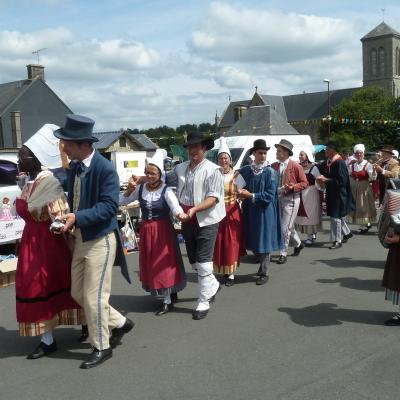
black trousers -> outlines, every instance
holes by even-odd
[[[185,240],[186,248],[190,264],[210,262],[213,260],[214,248],[218,230],[219,223],[202,227],[201,227],[196,223],[182,223],[182,234]]]

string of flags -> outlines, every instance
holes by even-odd
[[[373,125],[381,125],[400,126],[400,120],[383,119],[379,120],[364,119],[352,118],[339,118],[333,117],[334,118],[323,117],[325,118],[318,119],[299,121],[292,121],[288,124],[295,125],[302,123],[306,125],[309,124],[314,124],[322,122],[329,122],[329,118],[332,123],[347,124],[360,124],[368,126]]]

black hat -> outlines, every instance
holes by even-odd
[[[268,147],[265,140],[263,139],[258,139],[254,141],[253,146],[250,150],[250,153],[252,153],[252,152],[260,149],[263,150],[267,150],[267,151],[271,148],[269,147]]]
[[[97,142],[99,138],[92,136],[93,131],[93,127],[95,123],[93,120],[84,116],[72,114],[67,114],[66,119],[65,126],[55,131],[54,134],[57,138],[68,141],[83,142]]]
[[[330,148],[337,152],[339,151],[339,146],[336,142],[332,141],[328,141],[325,146],[327,147],[325,148]]]
[[[289,156],[293,156],[293,144],[287,140],[285,139],[281,139],[281,141],[277,144],[275,144],[276,149],[278,146],[283,148],[287,150],[289,152]]]
[[[206,145],[206,149],[209,150],[213,148],[214,146],[214,140],[210,137],[205,136],[203,133],[198,132],[194,132],[188,134],[186,143],[183,144],[183,147],[188,147],[189,145],[196,144],[202,144]]]

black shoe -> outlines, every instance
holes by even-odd
[[[353,237],[353,235],[350,231],[350,233],[346,235],[343,235],[342,243],[346,243],[349,239]]]
[[[287,258],[286,256],[280,255],[278,259],[277,264],[285,264],[287,262]]]
[[[171,293],[171,295],[170,295],[172,303],[177,303],[178,301],[178,294],[176,293]]]
[[[342,247],[342,243],[336,241],[328,248],[331,249],[337,249]]]
[[[214,302],[216,298],[216,296],[220,291],[222,287],[223,286],[219,283],[218,289],[217,290],[215,294],[208,300],[210,304],[211,303]]]
[[[53,341],[53,343],[49,345],[46,345],[46,344],[42,342],[36,347],[34,351],[27,356],[27,359],[38,359],[47,355],[57,350],[57,345],[55,341]]]
[[[386,323],[383,323],[387,326],[400,326],[400,314],[395,314],[392,318],[384,322]]]
[[[230,287],[234,285],[234,279],[231,278],[227,278],[225,282],[225,286]]]
[[[89,336],[88,327],[87,325],[82,325],[81,336],[76,340],[81,343],[86,341],[87,340]]]
[[[207,315],[209,311],[208,308],[207,310],[197,311],[198,310],[193,311],[192,316],[193,319],[195,320],[199,320],[204,319]]]
[[[294,252],[293,252],[292,256],[298,256],[303,249],[304,249],[305,246],[302,242],[300,245],[294,248]]]
[[[170,304],[163,303],[163,304],[159,310],[155,313],[156,316],[160,316],[165,314],[173,310],[174,307],[172,303]]]
[[[93,349],[93,351],[86,361],[83,362],[80,366],[81,369],[87,369],[96,367],[112,357],[112,350],[113,349],[109,348],[101,351],[96,349]]]
[[[259,276],[256,282],[256,285],[263,285],[267,283],[269,279],[269,276],[261,275],[263,276]]]
[[[120,328],[114,328],[111,332],[111,336],[109,341],[112,348],[114,348],[118,345],[119,345],[124,334],[125,334],[132,330],[134,326],[134,323],[128,318],[126,318],[126,321],[124,325]]]

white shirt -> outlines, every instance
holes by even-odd
[[[92,160],[95,153],[95,150],[93,150],[91,154],[89,155],[90,156],[81,161],[83,162],[83,164],[87,167],[85,168],[89,168]]]
[[[176,196],[171,188],[167,188],[165,192],[165,199],[170,209],[174,216],[180,213],[183,213],[183,209],[179,204],[178,200]],[[142,192],[142,196],[144,200],[148,203],[159,200],[163,191],[165,184],[161,185],[157,190],[153,191],[148,191],[145,183]],[[143,185],[138,185],[135,190],[126,198],[123,193],[120,194],[119,203],[121,205],[125,205],[130,203],[138,199],[140,186]]]

